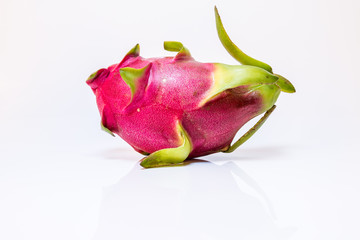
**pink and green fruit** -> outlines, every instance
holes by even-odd
[[[87,83],[95,94],[98,108],[100,112],[102,129],[113,135],[117,134],[133,147],[137,151],[147,156],[143,158],[141,165],[146,168],[181,164],[187,159],[219,152],[232,152],[256,132],[275,108],[275,103],[281,91],[290,93],[295,92],[295,88],[288,80],[281,76],[273,73],[270,66],[247,55],[243,52],[231,41],[224,28],[215,6],[216,25],[219,38],[225,48],[241,65],[229,65],[218,63],[201,63],[194,60],[189,51],[182,43],[170,41],[163,42],[165,50],[177,52],[176,57],[152,58],[144,58],[139,55],[139,48],[138,44],[128,53],[120,63],[98,70],[87,79]],[[247,122],[262,113],[266,114],[246,133],[238,140],[232,144],[233,139],[240,128]]]

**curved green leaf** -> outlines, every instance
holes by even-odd
[[[242,64],[256,66],[262,68],[272,73],[272,67],[267,64],[253,58],[247,55],[236,46],[232,41],[226,32],[222,23],[220,16],[216,7],[215,5],[215,11],[216,25],[218,36],[225,49],[227,50],[229,54]]]

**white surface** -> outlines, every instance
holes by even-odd
[[[161,46],[164,40],[182,40],[198,61],[236,63],[222,47],[216,36],[212,1],[185,1],[174,3],[167,1],[41,1],[1,1],[0,6],[0,220],[0,239],[13,240],[77,239],[260,239],[359,239],[360,193],[359,132],[360,113],[359,78],[360,32],[359,1],[339,1],[216,1],[225,26],[235,43],[247,53],[270,64],[274,70],[290,79],[297,89],[297,94],[282,94],[277,103],[278,107],[263,128],[248,142],[234,153],[209,155],[184,167],[142,170],[137,163],[141,157],[119,138],[113,138],[99,130],[99,118],[93,94],[83,81],[94,71],[119,61],[136,42],[141,43],[141,54],[145,57],[166,55]]]

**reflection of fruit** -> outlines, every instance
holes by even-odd
[[[103,129],[111,134],[115,133],[120,136],[136,150],[148,156],[140,164],[145,167],[154,167],[182,163],[185,159],[217,152],[231,152],[248,139],[262,124],[273,110],[280,91],[291,92],[296,91],[289,81],[279,75],[273,74],[270,66],[246,55],[231,42],[222,25],[219,15],[215,9],[218,34],[221,41],[228,52],[244,65],[233,66],[217,63],[201,63],[194,60],[191,56],[189,50],[179,42],[164,42],[164,49],[177,52],[175,57],[154,58],[146,59],[139,56],[139,45],[135,46],[120,63],[99,70],[90,76],[87,82],[95,94],[102,119],[101,124]],[[264,112],[268,113],[247,133],[231,147],[231,143],[237,131],[248,121]]]
[[[102,193],[98,226],[93,240],[144,239],[154,239],[158,240],[173,239],[211,239],[215,240],[224,239],[228,240],[251,239],[268,239],[272,240],[289,239],[295,230],[289,223],[284,224],[283,218],[277,219],[271,200],[266,194],[268,189],[263,189],[254,178],[231,161],[221,165],[206,161],[190,160],[186,167],[177,167],[165,169],[154,169],[150,171],[142,171],[137,164],[125,175],[115,183],[104,187]],[[123,150],[118,152],[114,155],[123,154]]]

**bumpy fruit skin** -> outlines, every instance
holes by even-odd
[[[254,117],[266,111],[261,93],[252,90],[247,86],[241,86],[223,91],[205,103],[201,103],[214,85],[213,77],[218,64],[196,62],[192,59],[182,60],[176,60],[172,57],[145,59],[139,56],[130,56],[119,64],[113,65],[106,69],[99,70],[96,77],[88,82],[96,97],[98,106],[102,119],[102,124],[112,132],[117,134],[132,146],[136,151],[151,153],[166,148],[173,148],[180,145],[181,140],[176,127],[179,122],[190,136],[193,149],[189,157],[201,156],[216,152],[230,145],[237,131],[248,121]],[[132,98],[131,88],[121,78],[120,69],[127,67],[139,69],[150,66],[147,74],[138,80],[139,87]],[[278,95],[280,91],[279,87],[275,86],[274,95]]]
[[[137,151],[144,154],[157,153],[149,161],[143,161],[145,167],[168,165],[181,162],[186,159],[205,155],[225,150],[229,148],[236,133],[249,120],[269,110],[275,103],[283,86],[289,86],[288,81],[279,75],[275,75],[265,67],[253,65],[243,65],[233,66],[217,63],[201,63],[194,60],[187,49],[180,42],[165,42],[164,46],[166,50],[178,52],[175,57],[153,58],[142,58],[139,54],[139,45],[135,46],[120,63],[99,70],[90,76],[87,81],[96,96],[97,105],[101,115],[101,124],[104,130],[119,135]],[[178,154],[182,155],[179,159],[167,162],[166,158],[170,158]],[[224,43],[219,32],[220,40]],[[165,158],[160,161],[156,158]]]

